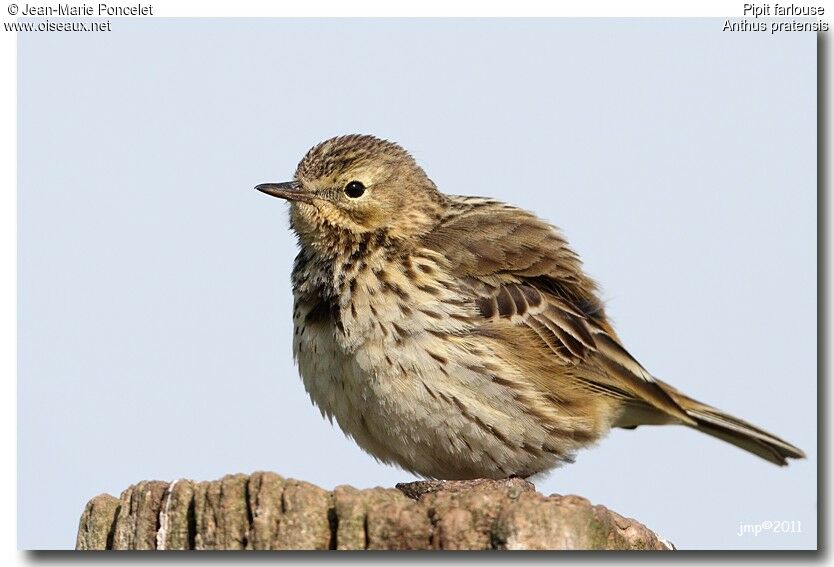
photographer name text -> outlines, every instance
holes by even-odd
[[[25,4],[18,14],[22,16],[80,16],[84,17],[107,16],[153,16],[153,5],[138,4],[126,6],[122,5],[112,5],[103,3],[95,4],[83,4],[75,5],[66,3],[54,5],[35,5]]]

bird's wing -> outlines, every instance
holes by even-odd
[[[442,254],[449,263],[449,268],[464,284],[473,297],[483,325],[496,329],[523,326],[531,330],[552,355],[547,362],[550,368],[554,360],[575,380],[596,392],[627,402],[646,403],[688,424],[695,423],[680,406],[622,346],[607,319],[594,281],[584,274],[579,258],[569,247],[558,230],[528,212],[500,202],[479,198],[451,197],[449,213],[424,240],[426,246]]]

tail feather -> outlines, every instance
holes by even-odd
[[[715,409],[707,406],[706,408],[687,410],[688,414],[696,419],[697,425],[693,428],[725,441],[759,456],[780,466],[786,466],[788,458],[805,458],[804,452],[783,440],[769,433],[746,422]]]
[[[657,382],[695,423],[685,423],[687,426],[727,442],[780,466],[786,466],[788,458],[806,458],[803,451],[787,442],[749,423],[708,405],[688,397],[667,384],[658,380]],[[657,408],[640,405],[628,410],[616,425],[622,427],[633,427],[640,424],[676,423],[683,422],[668,415],[660,416]]]

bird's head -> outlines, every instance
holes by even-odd
[[[313,147],[299,163],[293,181],[282,183],[265,183],[255,187],[260,191],[289,201],[291,225],[303,244],[317,248],[332,246],[334,241],[358,240],[368,233],[383,232],[390,238],[409,238],[430,230],[436,223],[443,206],[444,198],[408,152],[396,144],[369,135],[348,135],[329,139]]]

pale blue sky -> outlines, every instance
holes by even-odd
[[[814,34],[722,33],[720,20],[184,20],[114,20],[111,33],[19,33],[19,545],[23,548],[71,548],[85,501],[144,479],[215,479],[227,473],[269,470],[322,485],[389,486],[413,477],[375,462],[320,416],[307,398],[291,358],[290,266],[296,251],[283,204],[251,189],[258,182],[288,179],[307,148],[329,136],[360,131],[392,139],[409,148],[443,192],[492,196],[528,208],[561,227],[602,287],[609,311],[626,346],[651,372],[695,397],[750,420],[800,446],[810,458],[781,469],[719,441],[679,427],[618,431],[537,483],[542,493],[576,493],[641,521],[684,549],[816,547],[816,38]],[[800,534],[737,535],[740,522],[801,521]]]

